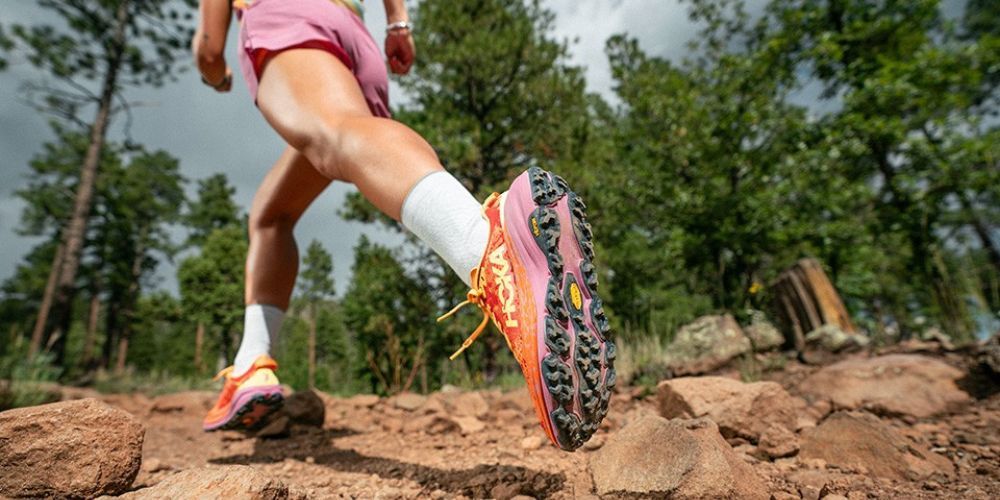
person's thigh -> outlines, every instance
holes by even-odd
[[[257,98],[258,106],[265,118],[284,140],[294,148],[306,155],[316,168],[329,177],[343,181],[331,159],[318,156],[333,150],[342,149],[341,145],[328,143],[341,135],[328,133],[337,128],[337,122],[348,118],[372,116],[362,92],[353,74],[344,64],[326,51],[314,49],[293,49],[277,53],[267,61],[263,69]]]
[[[302,153],[322,175],[354,184],[366,199],[384,213],[399,221],[403,202],[413,185],[428,174],[442,169],[436,154],[429,144],[413,130],[394,120],[372,116],[361,90],[354,76],[342,62],[328,52],[310,49],[292,49],[273,56],[264,67],[257,97],[258,106],[272,127],[293,147]]]

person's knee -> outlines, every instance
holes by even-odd
[[[249,214],[248,227],[251,237],[255,234],[268,233],[272,234],[277,233],[292,233],[296,224],[300,214],[294,213],[279,206],[273,207],[261,208],[254,207]]]

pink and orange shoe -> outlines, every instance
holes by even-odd
[[[609,338],[609,325],[601,301],[596,295],[598,282],[593,262],[594,254],[591,228],[586,220],[585,205],[560,177],[533,166],[514,180],[509,190],[502,194],[495,193],[484,203],[483,212],[491,227],[487,247],[479,267],[472,272],[473,287],[467,300],[439,319],[445,319],[465,304],[474,303],[484,310],[484,320],[451,359],[471,345],[491,319],[503,335],[521,367],[542,428],[553,443],[565,450],[575,450],[591,437],[606,414],[616,378],[613,366],[615,347]]]
[[[231,377],[232,366],[221,371],[214,379],[225,378],[222,391],[215,405],[209,412],[203,421],[203,431],[225,430],[253,430],[264,421],[266,417],[278,410],[282,405],[284,397],[280,384],[274,372],[277,368],[277,363],[270,356],[260,355],[246,373],[238,377]]]

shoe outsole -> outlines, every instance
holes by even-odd
[[[284,400],[283,393],[277,392],[275,393],[264,393],[254,394],[241,404],[227,421],[219,426],[205,429],[206,431],[227,430],[252,431],[258,429],[267,421],[267,417],[278,411],[282,407]]]
[[[536,243],[546,257],[550,275],[545,296],[544,341],[549,352],[541,361],[542,379],[556,406],[549,413],[559,446],[566,450],[576,450],[594,434],[607,413],[612,391],[616,382],[614,363],[616,348],[610,337],[610,327],[600,299],[597,295],[598,277],[593,263],[594,253],[592,228],[587,221],[586,206],[577,194],[573,192],[562,178],[533,166],[528,172],[532,198],[536,206],[528,220]],[[565,236],[561,225],[570,223],[581,255],[579,263],[566,263],[559,249],[560,239]],[[570,220],[561,220],[557,206],[566,197]]]

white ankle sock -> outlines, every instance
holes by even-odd
[[[246,307],[245,314],[243,335],[240,346],[234,361],[234,368],[231,375],[236,378],[246,372],[253,364],[257,357],[263,354],[269,354],[270,346],[277,343],[278,335],[284,316],[284,311],[274,306],[262,304],[251,304]]]
[[[439,171],[427,175],[415,184],[402,204],[401,217],[403,225],[440,255],[467,285],[471,286],[470,273],[479,264],[486,246],[489,234],[489,224],[482,216],[481,205],[458,180],[445,171]]]

